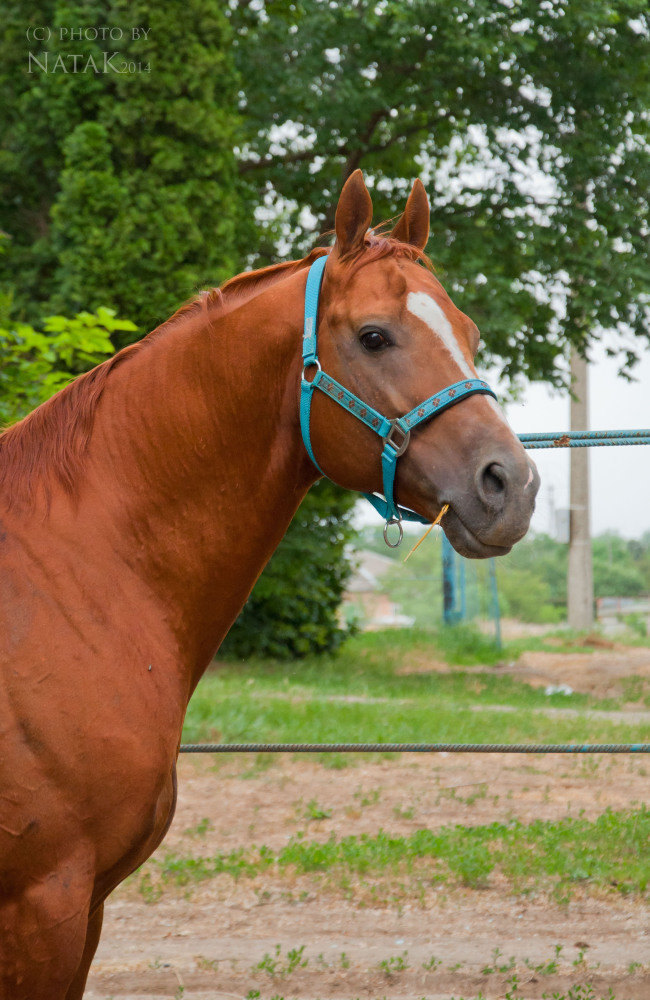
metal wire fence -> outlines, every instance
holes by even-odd
[[[250,743],[218,744],[181,744],[180,753],[215,753],[220,754],[245,753],[430,753],[448,754],[453,753],[526,754],[639,754],[650,753],[650,744],[465,744],[443,743],[315,743]]]

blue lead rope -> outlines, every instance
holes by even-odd
[[[300,398],[300,423],[304,444],[311,460],[321,474],[326,475],[315,458],[310,433],[311,404],[314,391],[319,389],[382,438],[384,445],[381,458],[384,499],[374,494],[362,494],[386,521],[384,536],[387,543],[393,547],[401,541],[402,534],[401,519],[427,524],[427,520],[416,513],[397,504],[394,498],[394,484],[398,459],[408,447],[411,429],[435,416],[469,396],[476,394],[488,394],[497,398],[487,383],[478,379],[468,379],[449,386],[399,418],[389,419],[360,399],[333,378],[322,371],[317,352],[317,318],[319,297],[327,256],[323,255],[312,264],[308,273],[305,295],[303,346],[303,367]],[[390,543],[386,530],[392,523],[400,529],[397,543]],[[307,379],[307,371],[312,368],[316,370],[311,379]]]

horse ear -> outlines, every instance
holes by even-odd
[[[361,170],[357,169],[351,175],[346,182],[341,192],[336,211],[335,222],[336,242],[340,255],[344,256],[359,248],[363,245],[365,235],[372,222],[373,205],[365,184]]]
[[[406,204],[404,212],[393,229],[391,236],[398,241],[409,244],[423,251],[429,238],[429,217],[430,211],[428,198],[424,186],[420,180],[416,178]]]

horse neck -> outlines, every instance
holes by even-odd
[[[301,326],[305,276],[297,273],[234,310],[205,312],[170,325],[113,373],[107,383],[91,445],[91,497],[100,490],[120,545],[120,556],[154,593],[163,617],[171,625],[195,683],[233,621],[315,477],[300,440],[297,397],[301,360]]]

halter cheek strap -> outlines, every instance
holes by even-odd
[[[319,296],[327,255],[318,258],[310,267],[306,283],[303,343],[303,365],[300,396],[300,422],[303,440],[310,459],[321,474],[325,475],[314,454],[310,433],[311,401],[317,388],[362,422],[384,440],[381,461],[384,499],[374,494],[363,494],[379,514],[385,518],[384,537],[390,547],[400,544],[402,536],[402,519],[426,524],[427,520],[416,513],[397,504],[394,498],[394,484],[398,458],[406,451],[409,443],[411,430],[469,396],[476,394],[488,394],[498,398],[486,382],[478,379],[469,379],[452,384],[399,418],[389,419],[364,402],[333,378],[322,371],[317,352],[317,317]],[[390,543],[387,530],[390,525],[397,525],[399,533],[398,541]]]

